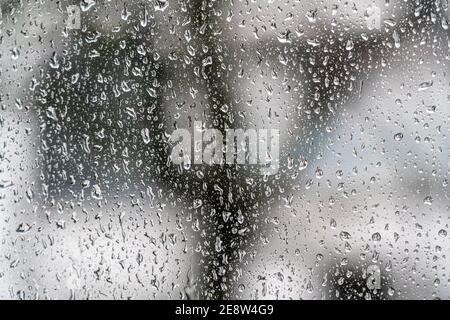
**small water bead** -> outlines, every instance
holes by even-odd
[[[401,141],[403,139],[403,135],[402,133],[398,133],[394,135],[394,140],[397,141]]]
[[[447,237],[447,231],[443,229],[441,229],[440,231],[439,229],[438,235],[441,237]]]
[[[373,234],[372,237],[372,241],[375,242],[380,242],[381,240],[381,234],[377,232]]]

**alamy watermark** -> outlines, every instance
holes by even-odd
[[[169,142],[173,145],[170,160],[173,164],[182,165],[186,168],[190,168],[192,164],[201,165],[201,164],[212,165],[236,164],[261,165],[260,172],[263,175],[272,175],[277,173],[279,169],[279,130],[275,129],[225,129],[225,137],[220,130],[214,129],[206,129],[203,122],[195,120],[193,134],[188,129],[177,129],[170,135]]]

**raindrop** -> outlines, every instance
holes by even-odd
[[[373,234],[372,235],[372,241],[375,242],[380,242],[381,240],[381,234],[377,232]]]
[[[148,144],[150,141],[150,132],[148,128],[144,128],[141,130],[141,134],[144,144]]]
[[[423,200],[424,204],[428,205],[432,205],[433,201],[433,198],[431,196],[427,196],[426,198],[425,196],[424,202]]]
[[[424,91],[432,87],[433,85],[433,81],[429,81],[431,82],[424,82],[419,85],[419,89],[417,90],[421,91]]]
[[[439,229],[438,235],[441,237],[446,237],[447,235],[447,231],[443,229],[441,229],[440,231]]]
[[[398,133],[394,135],[394,140],[397,141],[401,141],[403,139],[403,135],[402,133]]]
[[[167,0],[155,0],[155,11],[165,11],[168,7],[169,5],[169,1]]]

